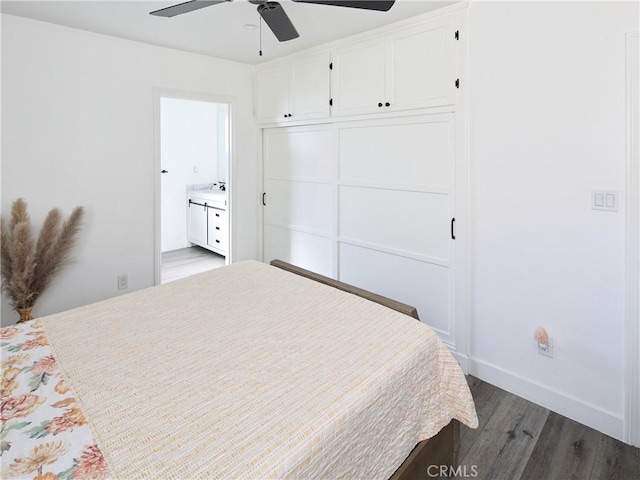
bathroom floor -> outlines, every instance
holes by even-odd
[[[225,257],[218,254],[197,246],[191,247],[162,253],[161,283],[164,284],[182,278],[206,271],[220,267],[225,265]]]

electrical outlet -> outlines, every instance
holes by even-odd
[[[118,281],[118,290],[123,290],[128,288],[128,275],[124,274],[126,275],[121,275],[117,277]]]
[[[553,342],[551,338],[549,338],[547,343],[546,344],[542,343],[538,343],[538,354],[551,358],[553,358],[554,350]]]

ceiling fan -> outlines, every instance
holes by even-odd
[[[276,2],[261,0],[248,0],[249,2],[258,6],[257,9],[261,17],[273,32],[278,40],[282,42],[299,37],[299,35],[286,13],[280,4]],[[294,2],[316,4],[320,4],[343,7],[357,8],[369,10],[384,11],[388,11],[393,5],[396,0],[293,0]],[[213,5],[228,2],[234,0],[192,0],[154,11],[149,13],[152,15],[166,17],[171,17]]]

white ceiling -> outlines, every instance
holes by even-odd
[[[300,38],[280,43],[263,22],[262,28],[262,43],[263,57],[259,56],[259,29],[247,30],[242,25],[260,23],[256,7],[245,0],[236,0],[231,3],[222,3],[170,18],[151,16],[148,12],[186,1],[185,0],[145,1],[114,0],[110,1],[62,1],[56,0],[32,1],[2,0],[0,6],[2,13],[14,15],[136,41],[247,63],[254,64],[345,37],[433,10],[463,0],[398,0],[388,12],[381,12],[331,6],[297,3],[287,0],[279,0],[299,34]]]

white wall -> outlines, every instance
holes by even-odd
[[[623,407],[624,205],[615,214],[590,209],[591,189],[617,190],[624,200],[625,176],[625,32],[638,30],[638,2],[472,2],[470,8],[470,70],[471,272],[472,372],[487,380],[621,439]],[[533,335],[537,326],[544,326],[555,342],[555,358],[549,359],[537,354]]]
[[[156,172],[154,160],[154,87],[206,94],[234,97],[235,143],[234,212],[234,261],[257,257],[258,159],[258,132],[253,123],[252,100],[252,70],[250,66],[114,38],[2,14],[2,215],[8,215],[13,199],[24,197],[28,202],[34,224],[39,225],[50,208],[57,206],[68,214],[75,205],[85,205],[87,215],[74,256],[76,263],[65,270],[36,306],[34,313],[40,316],[117,295],[116,277],[125,273],[129,275],[129,291],[154,285],[154,184]],[[3,296],[2,322],[7,325],[17,320]]]
[[[161,252],[190,247],[187,237],[187,185],[216,183],[218,179],[218,110],[222,105],[210,102],[163,97],[160,101],[160,121],[161,137],[160,144],[162,169],[167,170],[161,177],[161,221],[162,225]],[[220,161],[225,163],[226,159],[223,155]]]

